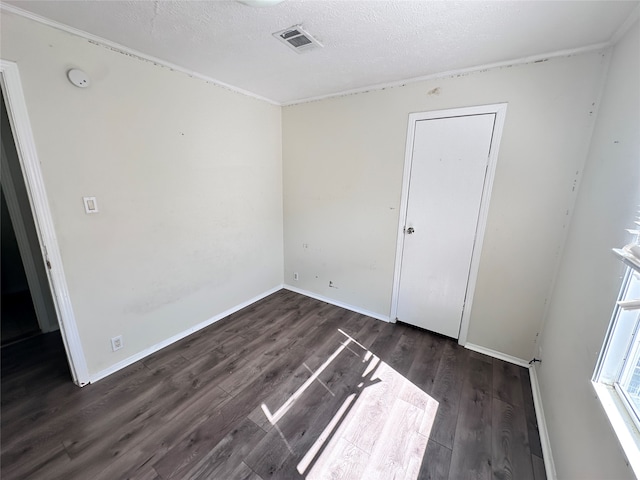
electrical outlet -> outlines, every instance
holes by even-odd
[[[111,338],[112,351],[116,351],[122,348],[123,348],[123,340],[122,335],[121,335]]]
[[[297,280],[298,282],[299,278],[298,272],[294,272],[293,274],[293,278],[296,282]]]

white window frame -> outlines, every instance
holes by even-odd
[[[616,303],[613,312],[612,317],[592,380],[593,386],[626,456],[628,462],[637,477],[640,478],[640,411],[631,407],[630,400],[618,384],[626,362],[625,356],[632,350],[631,340],[635,337],[629,337],[629,332],[639,335],[640,313],[633,326],[619,320],[620,314],[626,312]],[[640,273],[640,266],[621,256],[627,268],[621,287],[618,301],[623,300],[634,272]],[[619,257],[621,251],[615,250]]]

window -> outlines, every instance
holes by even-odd
[[[631,465],[636,474],[640,476],[640,245],[635,243],[614,251],[628,267],[623,281],[618,300],[614,308],[610,325],[594,375],[593,384]]]
[[[621,289],[620,298],[613,313],[611,339],[607,357],[603,363],[604,367],[598,381],[613,386],[624,399],[633,417],[634,421],[640,425],[640,334],[639,330],[640,310],[640,282],[640,272],[629,267]]]
[[[626,353],[620,374],[615,385],[625,397],[633,413],[637,423],[640,424],[640,334],[639,330],[640,308],[640,303],[636,300],[640,298],[640,273],[634,270],[631,270],[627,284],[621,300],[618,306],[622,312],[620,316],[630,314],[629,322],[635,325],[631,336],[629,340],[629,346]]]

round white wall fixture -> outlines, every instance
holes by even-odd
[[[70,82],[74,85],[81,88],[87,88],[90,84],[90,80],[88,76],[84,71],[77,69],[72,69],[67,72],[67,76]]]

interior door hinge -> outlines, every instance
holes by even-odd
[[[50,269],[51,271],[52,267],[50,262],[47,258],[46,263],[46,264],[49,270]]]

